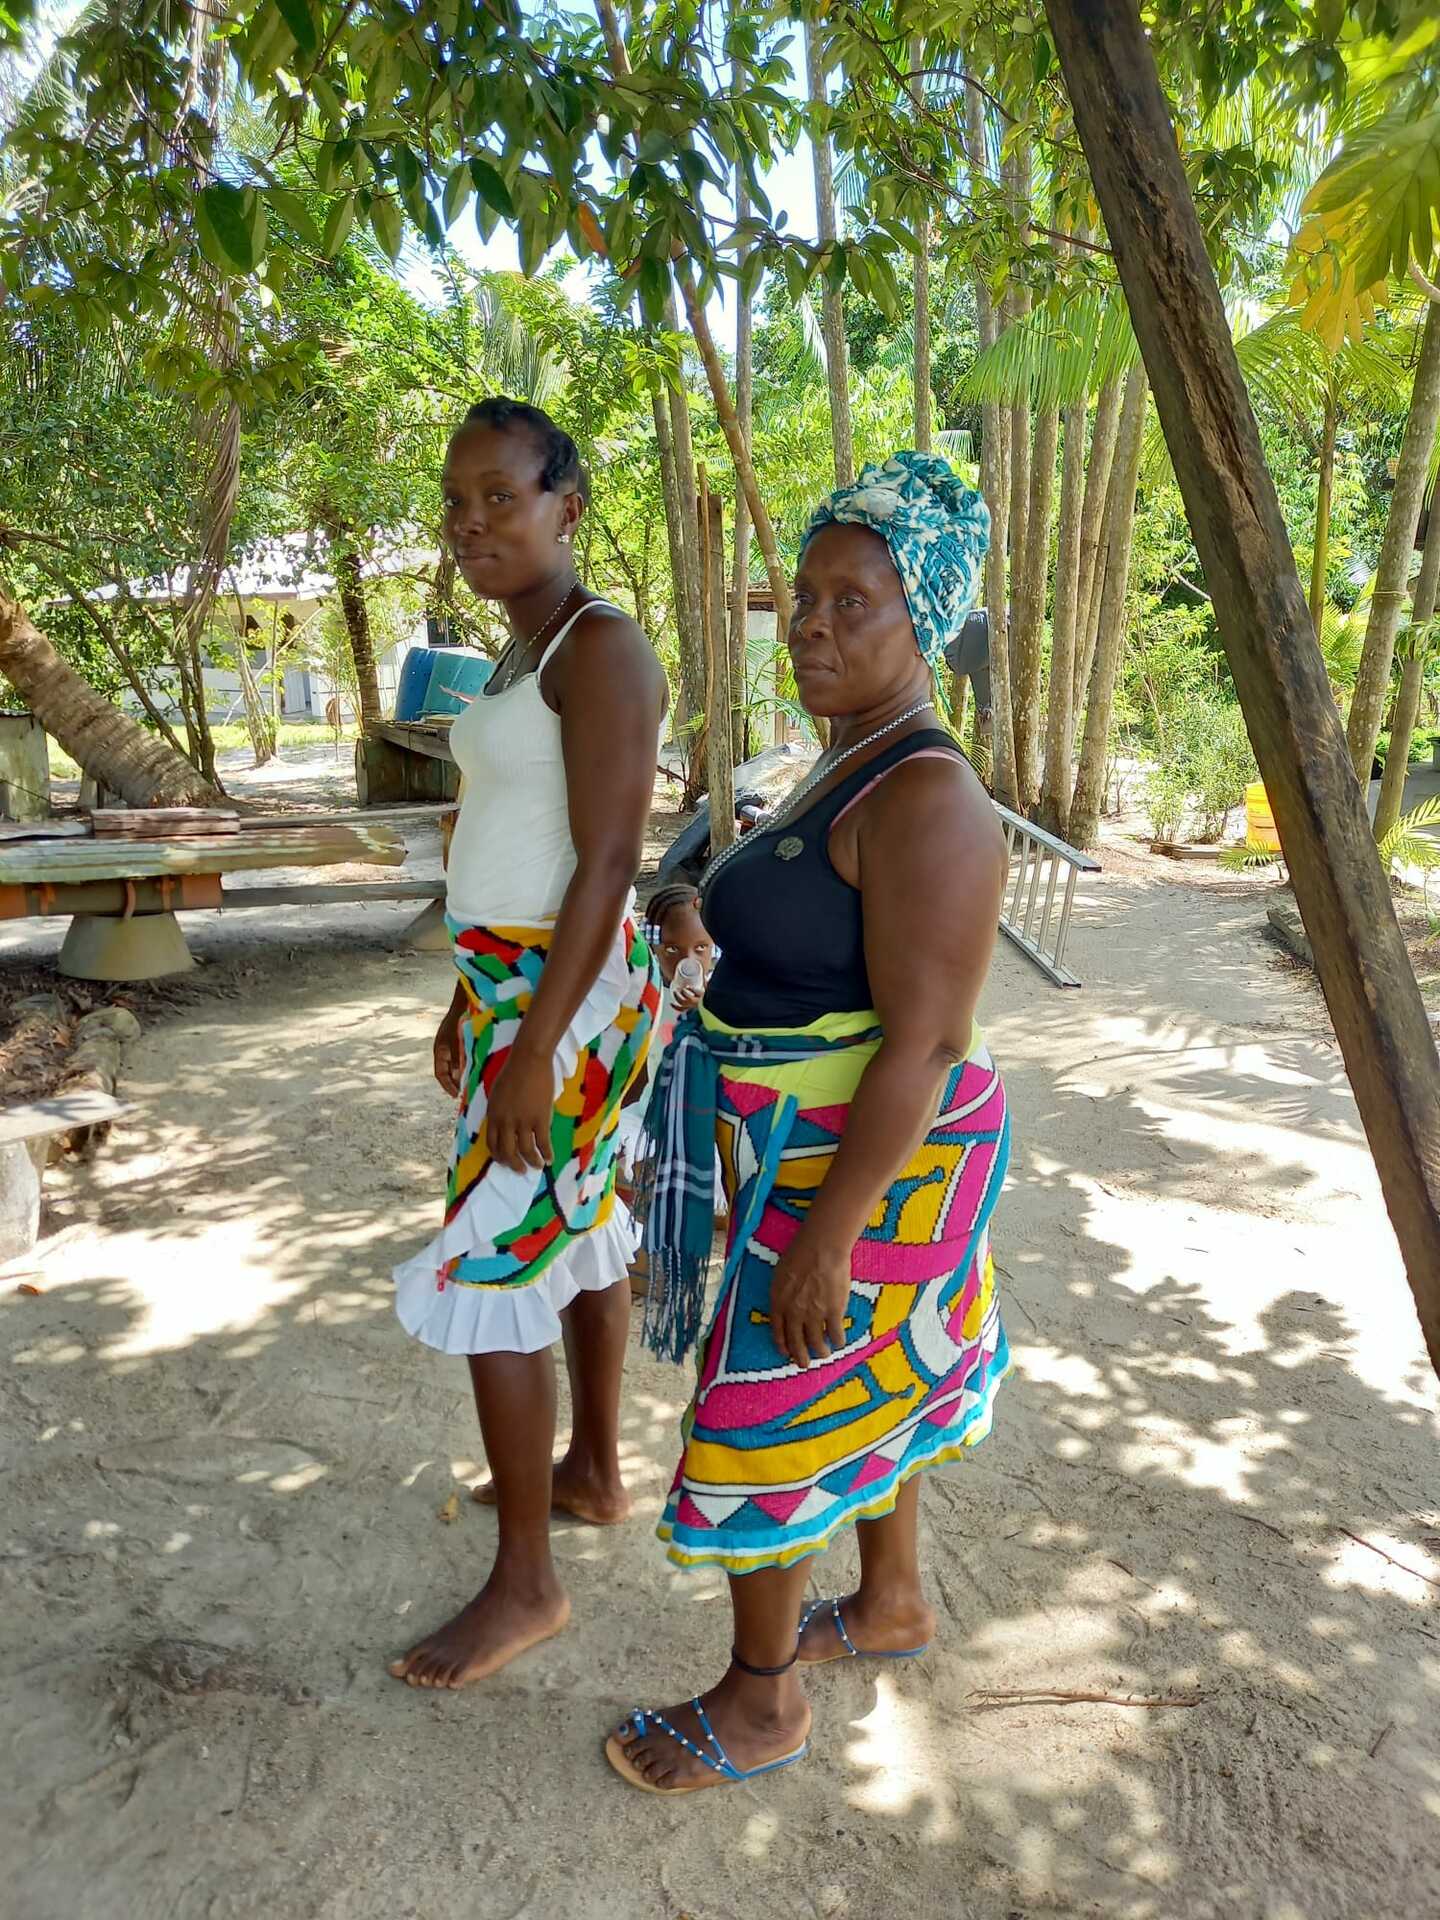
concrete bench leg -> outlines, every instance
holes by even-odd
[[[68,977],[102,981],[139,981],[179,974],[192,970],[195,964],[175,914],[166,912],[125,917],[78,913],[72,919],[59,956],[59,971]]]
[[[451,943],[446,924],[446,911],[444,900],[435,900],[423,909],[407,927],[403,936],[407,944],[414,950],[428,952],[449,950]]]

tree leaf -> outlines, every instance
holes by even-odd
[[[463,163],[454,169],[448,177],[444,191],[442,205],[444,223],[447,229],[453,226],[466,205],[474,189],[474,183],[469,167]]]
[[[488,206],[492,207],[503,219],[512,220],[516,217],[516,208],[509,189],[500,175],[489,161],[476,155],[469,162],[471,176],[475,189]]]
[[[278,10],[295,39],[298,50],[308,56],[313,56],[319,47],[319,29],[311,0],[277,0]]]
[[[373,202],[370,211],[371,226],[382,249],[392,263],[398,258],[403,237],[404,221],[401,209],[395,201],[387,197],[377,196]]]
[[[292,190],[277,186],[266,189],[266,198],[273,209],[294,231],[305,245],[318,249],[322,247],[322,235],[302,196]]]
[[[225,182],[215,182],[202,190],[195,202],[197,238],[207,260],[222,272],[251,273],[264,255],[264,205],[254,188],[240,188]]]
[[[327,258],[334,258],[340,253],[353,227],[356,215],[356,201],[353,192],[339,197],[332,205],[323,231],[322,250]]]

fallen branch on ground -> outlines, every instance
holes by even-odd
[[[1440,1580],[1422,1572],[1396,1559],[1383,1549],[1366,1539],[1353,1533],[1342,1526],[1339,1531],[1350,1540],[1368,1549],[1398,1569],[1435,1587],[1440,1588]]]
[[[1192,1708],[1203,1703],[1205,1696],[1144,1696],[1116,1694],[1098,1690],[1024,1689],[985,1689],[973,1689],[967,1698],[976,1702],[971,1711],[996,1710],[1012,1706],[1099,1703],[1147,1709]]]

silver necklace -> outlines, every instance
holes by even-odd
[[[495,673],[497,677],[508,662],[512,670],[550,629],[581,584],[577,577],[537,630],[522,641],[520,636],[513,634],[509,644],[496,664]],[[502,691],[514,684],[520,675],[513,670],[507,675]]]
[[[775,832],[794,815],[803,800],[843,763],[876,741],[888,735],[933,705],[933,701],[927,698],[918,702],[884,725],[874,730],[839,754],[830,749],[820,756],[810,774],[787,796],[773,816],[750,834],[739,837],[709,863],[700,880],[700,891],[706,889],[726,862],[758,835]]]

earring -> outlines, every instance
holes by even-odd
[[[568,545],[572,542],[570,533],[566,531],[561,531],[557,537],[558,543]]]

